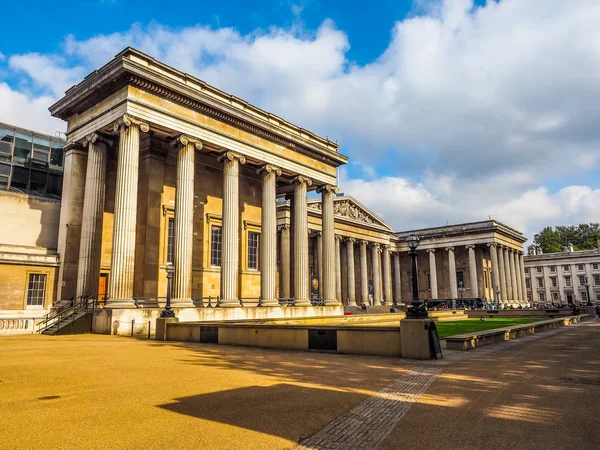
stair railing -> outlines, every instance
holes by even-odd
[[[97,295],[88,295],[86,296],[81,296],[70,300],[68,304],[59,307],[46,314],[41,322],[37,324],[37,332],[41,333],[55,325],[79,312],[85,310],[86,312],[95,310],[98,306]]]

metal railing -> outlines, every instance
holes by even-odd
[[[69,318],[75,319],[76,313],[83,311],[89,312],[90,311],[94,311],[98,307],[97,295],[91,296],[83,296],[72,299],[68,304],[59,307],[51,311],[43,317],[40,323],[37,324],[37,332],[40,333]]]

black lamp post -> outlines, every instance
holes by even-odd
[[[172,263],[169,262],[165,268],[167,279],[167,287],[166,302],[165,309],[161,311],[160,318],[174,318],[175,314],[171,307],[171,282],[175,269]]]
[[[409,255],[411,256],[412,268],[412,296],[413,298],[411,304],[408,308],[406,316],[408,318],[428,318],[428,313],[424,304],[419,300],[418,283],[417,256],[417,252],[416,250],[420,243],[420,239],[416,235],[412,234],[407,237],[406,241],[410,250],[409,251]]]
[[[591,306],[593,305],[591,301],[590,294],[590,289],[589,291],[590,285],[588,281],[588,277],[586,275],[585,280],[585,284],[587,295],[587,299],[586,306]]]
[[[461,305],[464,309],[464,293],[466,290],[466,288],[464,288],[464,283],[461,281],[460,280],[458,290],[460,294],[461,301]]]

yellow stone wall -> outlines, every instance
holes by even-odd
[[[55,300],[57,267],[0,263],[0,310],[33,310],[48,309]],[[27,292],[29,277],[33,273],[46,275],[46,286],[44,304],[43,308],[39,307],[27,307]]]

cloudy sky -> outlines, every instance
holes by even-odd
[[[338,141],[351,162],[340,171],[340,187],[379,214],[399,230],[494,218],[517,228],[530,237],[544,226],[600,220],[600,2],[596,0],[456,0],[296,1],[278,0],[209,2],[180,0],[166,4],[157,0],[85,0],[48,7],[40,0],[16,2],[3,6],[4,23],[0,30],[0,121],[53,134],[66,126],[48,115],[47,107],[63,95],[65,90],[130,45],[301,126]]]

